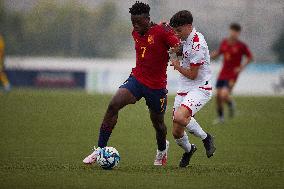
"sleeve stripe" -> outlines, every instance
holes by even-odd
[[[177,95],[181,96],[185,96],[189,93],[177,93]]]
[[[190,63],[190,66],[200,66],[204,64],[204,62],[200,62],[202,63]]]
[[[208,90],[212,90],[212,87],[198,87],[201,89]]]

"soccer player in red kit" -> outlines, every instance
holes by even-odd
[[[167,77],[166,73],[169,57],[168,52],[169,48],[173,48],[178,52],[179,40],[170,27],[164,24],[158,25],[150,22],[150,8],[148,4],[146,4],[138,1],[130,8],[131,20],[133,27],[132,35],[135,42],[136,58],[136,67],[132,69],[132,72],[128,79],[121,85],[116,93],[113,97],[108,107],[101,125],[97,149],[82,161],[86,164],[92,164],[96,159],[97,154],[100,148],[105,148],[118,119],[118,112],[124,107],[129,104],[134,104],[143,97],[145,98],[149,111],[151,120],[156,132],[156,137],[158,148],[154,165],[166,165],[167,154],[169,143],[166,139],[167,129],[164,120],[164,115],[167,103],[167,91],[166,87],[167,83]]]
[[[253,59],[252,54],[247,45],[243,42],[239,40],[239,38],[241,31],[241,27],[238,23],[234,23],[230,25],[230,32],[229,37],[223,40],[220,46],[219,50],[211,52],[211,58],[214,59],[218,58],[221,55],[223,55],[223,66],[219,75],[216,86],[217,90],[217,100],[216,98],[217,106],[218,118],[215,123],[224,122],[224,111],[223,109],[224,103],[227,103],[229,110],[229,116],[233,118],[235,110],[235,105],[232,99],[231,94],[234,86],[237,80],[239,75],[244,69]],[[246,57],[243,63],[242,62],[243,56]]]

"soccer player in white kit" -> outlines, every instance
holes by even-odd
[[[182,62],[172,56],[171,57],[171,65],[180,73],[179,80],[179,89],[175,98],[173,114],[173,128],[172,133],[177,144],[185,151],[180,161],[179,167],[185,167],[188,165],[193,154],[197,149],[194,144],[190,144],[186,130],[196,136],[202,139],[206,152],[207,157],[210,158],[214,153],[216,149],[213,142],[213,137],[208,133],[203,130],[193,116],[212,98],[212,88],[210,80],[211,78],[211,71],[209,67],[210,61],[210,57],[208,47],[203,35],[195,30],[195,29],[192,25],[193,19],[192,14],[186,9],[175,14],[170,20],[170,24],[174,29],[177,35],[181,40],[183,44],[182,53]]]

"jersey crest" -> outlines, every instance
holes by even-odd
[[[232,49],[233,53],[238,53],[239,50],[238,47],[234,46]]]
[[[150,44],[154,44],[154,36],[153,35],[149,35],[148,38],[148,43]]]
[[[135,42],[138,43],[138,39],[134,38]]]
[[[193,38],[193,40],[192,49],[196,51],[199,51],[200,47],[199,38],[197,34],[195,34]]]
[[[194,44],[193,42],[192,47],[192,49],[196,51],[199,51],[200,47],[200,46],[199,42],[198,44]]]

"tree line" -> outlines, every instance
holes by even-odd
[[[120,19],[115,3],[107,2],[98,7],[94,10],[82,5],[78,4],[73,1],[59,5],[54,1],[41,1],[28,12],[13,12],[5,10],[2,0],[0,0],[0,31],[4,36],[6,44],[6,54],[10,55],[47,56],[73,56],[96,57],[115,57],[125,43],[129,43],[129,25]]]
[[[39,1],[31,10],[19,12],[5,10],[3,0],[0,0],[0,31],[4,36],[6,44],[6,55],[29,56],[71,56],[94,57],[116,57],[120,51],[126,50],[123,47],[129,43],[131,27],[128,23],[119,17],[118,11],[115,2],[107,1],[93,10],[75,1],[68,1],[65,3],[59,3],[55,0],[43,1]],[[279,62],[284,63],[284,26],[278,38],[274,43],[272,49],[275,53]],[[209,44],[213,45],[217,42],[208,40]]]

